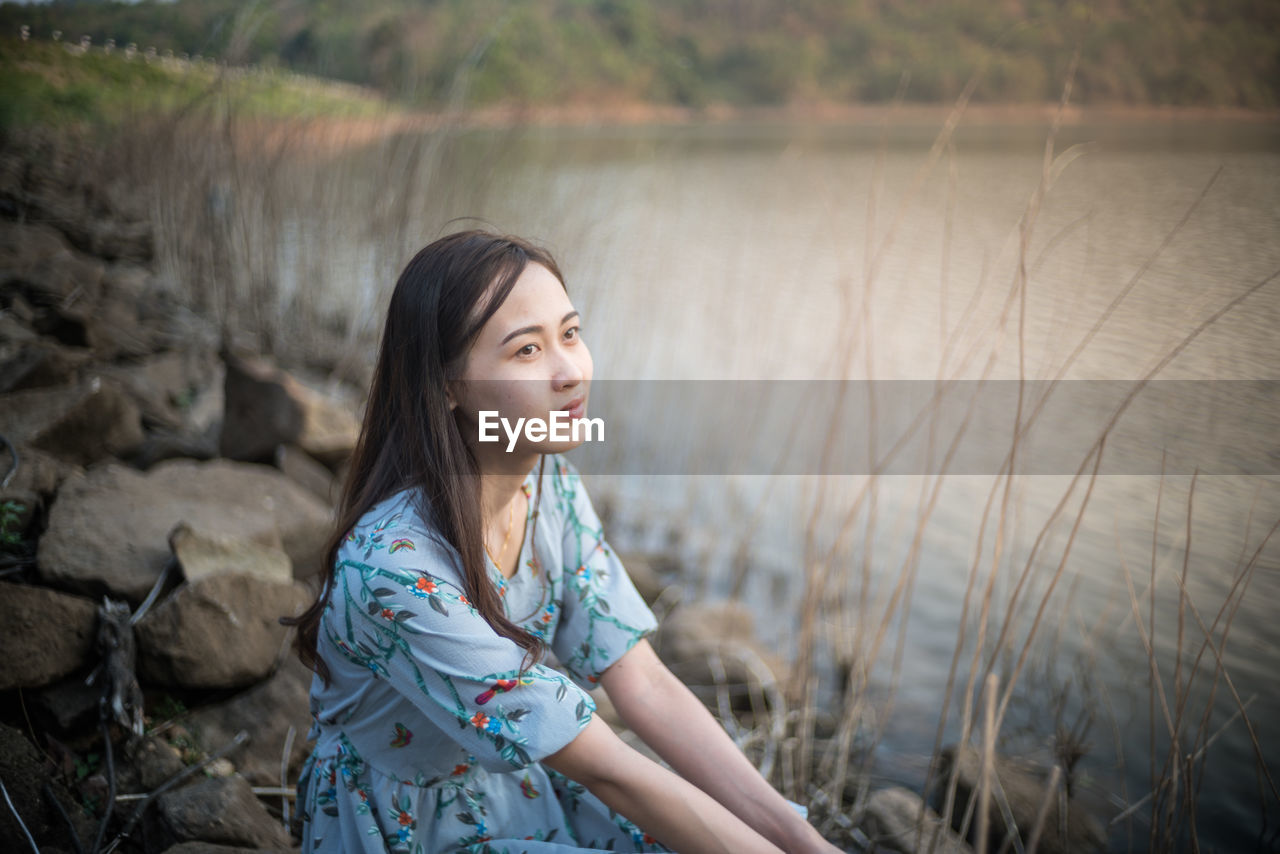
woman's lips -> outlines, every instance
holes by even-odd
[[[570,402],[568,406],[559,411],[567,412],[573,420],[579,419],[584,416],[585,408],[585,398],[578,398]]]

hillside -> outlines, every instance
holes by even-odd
[[[231,110],[244,117],[289,118],[318,117],[361,117],[387,112],[388,104],[375,92],[350,85],[297,74],[286,70],[227,68],[212,62],[133,52],[120,48],[107,52],[100,46],[81,51],[79,45],[38,40],[22,41],[7,37],[0,39],[0,128],[37,125],[117,125],[148,113],[169,112],[197,107]]]
[[[983,71],[974,101],[1028,103],[1057,100],[1074,50],[1081,52],[1072,100],[1084,104],[1273,108],[1280,104],[1280,4],[1263,0],[1096,0],[960,0],[944,3],[903,0],[671,0],[659,4],[637,0],[312,0],[264,0],[180,0],[176,2],[0,4],[0,35],[15,35],[24,23],[34,39],[48,40],[55,29],[72,42],[86,35],[98,46],[107,40],[240,64],[284,68],[367,86],[414,107],[435,109],[464,94],[470,106],[641,103],[690,107],[883,102],[900,92],[907,101],[938,102],[954,99],[977,68]]]

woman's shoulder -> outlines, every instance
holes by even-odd
[[[394,556],[400,559],[437,557],[449,564],[453,564],[456,551],[447,541],[429,517],[423,516],[420,489],[408,488],[398,491],[377,502],[364,512],[347,533],[341,546],[339,556],[364,562],[378,555],[389,557]]]
[[[388,495],[371,506],[359,517],[347,534],[348,542],[355,536],[398,529],[423,526],[424,521],[416,505],[414,489],[407,488]]]

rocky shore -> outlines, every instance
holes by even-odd
[[[213,323],[185,308],[156,271],[152,232],[146,218],[96,187],[68,181],[53,161],[12,149],[0,153],[0,629],[0,779],[12,806],[0,811],[0,831],[6,850],[163,852],[286,851],[299,845],[291,798],[307,745],[309,673],[290,652],[291,633],[277,620],[310,602],[339,479],[358,432],[359,389],[336,386],[324,375],[229,346]],[[768,739],[782,737],[778,657],[752,638],[749,613],[738,606],[677,605],[681,566],[669,555],[622,555],[638,587],[664,618],[657,651],[716,713],[756,720]],[[858,824],[836,824],[849,850],[918,850],[913,830],[923,801],[906,789],[885,789],[857,807]],[[971,851],[950,829],[942,827],[938,851]],[[978,774],[962,753],[962,801]],[[1019,807],[1026,828],[1043,798],[1029,795]]]

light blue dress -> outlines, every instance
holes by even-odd
[[[318,650],[332,673],[328,687],[316,676],[311,691],[315,748],[305,763],[298,786],[298,803],[304,826],[303,852],[474,852],[546,854],[574,851],[668,851],[576,783],[543,766],[540,760],[568,744],[588,722],[596,706],[589,693],[604,670],[658,625],[608,543],[575,467],[564,456],[548,454],[541,485],[534,467],[522,487],[531,500],[517,572],[507,581],[491,561],[488,568],[512,620],[545,639],[568,675],[541,663],[519,674],[525,650],[495,632],[470,604],[464,594],[459,556],[414,509],[409,491],[398,492],[372,508],[351,531],[338,554],[333,588],[319,628]],[[533,509],[538,489],[543,491],[534,543]]]

